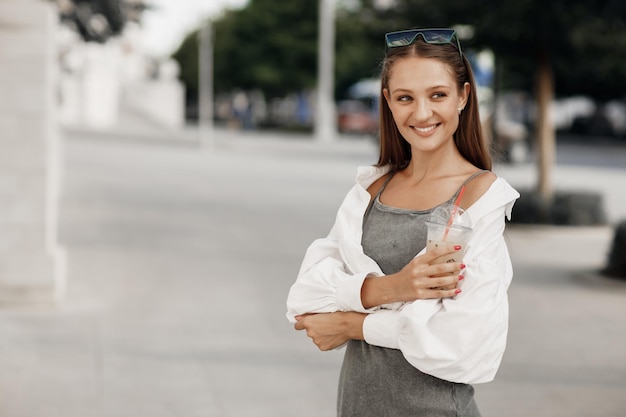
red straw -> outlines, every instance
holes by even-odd
[[[453,209],[451,216],[449,220],[442,240],[445,241],[447,237],[450,228],[457,213],[460,203],[461,200],[465,190],[464,184],[461,188],[459,193],[457,197],[454,202]]]

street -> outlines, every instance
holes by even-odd
[[[285,318],[285,299],[309,242],[328,233],[340,202],[353,182],[356,165],[375,163],[374,145],[350,138],[338,144],[318,144],[299,139],[227,135],[205,149],[190,140],[132,140],[74,133],[64,139],[60,240],[68,255],[68,283],[66,301],[58,307],[6,308],[0,312],[0,417],[333,417],[342,351],[319,352],[304,334],[294,331]],[[626,363],[622,357],[626,347],[626,283],[597,275],[604,263],[612,236],[612,227],[547,227],[513,225],[506,231],[516,272],[510,292],[511,309],[509,343],[501,369],[494,382],[476,387],[478,402],[484,417],[619,417],[626,406]],[[610,221],[626,218],[625,197],[620,193],[626,180],[626,167],[598,168],[567,165],[557,169],[554,181],[565,186],[589,187],[604,194]],[[533,166],[498,166],[495,171],[518,187],[533,183]]]

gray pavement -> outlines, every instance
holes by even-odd
[[[316,144],[304,138],[278,138],[271,135],[238,135],[222,132],[210,148],[198,146],[194,133],[147,135],[95,135],[73,131],[65,139],[60,238],[68,253],[68,293],[63,305],[0,309],[0,417],[322,417],[334,415],[335,392],[342,351],[318,352],[303,334],[294,331],[284,317],[286,292],[293,281],[307,244],[328,232],[341,199],[352,184],[356,165],[374,163],[374,146],[365,140],[344,139],[334,144]],[[475,387],[484,417],[552,417],[623,416],[626,408],[626,337],[626,283],[600,277],[596,272],[604,264],[612,235],[611,227],[569,228],[512,226],[507,232],[516,273],[511,290],[511,325],[508,350],[496,381]],[[561,187],[589,187],[604,192],[611,221],[626,217],[623,192],[626,169],[558,166],[554,178]],[[497,172],[518,187],[533,183],[533,166],[497,166]]]

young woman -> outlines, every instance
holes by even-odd
[[[506,220],[519,194],[504,180],[491,173],[491,159],[482,137],[474,77],[469,63],[463,54],[455,31],[451,29],[413,29],[385,34],[387,54],[383,62],[380,121],[380,156],[376,166],[359,168],[355,186],[350,190],[338,211],[335,224],[327,237],[313,242],[306,252],[299,274],[288,295],[287,316],[297,330],[303,330],[322,351],[347,345],[338,390],[338,416],[378,417],[385,416],[479,416],[471,384],[492,381],[499,366],[505,347],[508,325],[507,291],[512,277],[512,267],[503,235]],[[456,244],[426,252],[426,220],[435,207],[455,200],[464,185],[461,204],[472,221],[473,230],[462,263],[434,264],[435,258],[462,249]]]

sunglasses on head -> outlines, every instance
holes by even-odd
[[[462,59],[462,53],[459,40],[455,30],[453,29],[411,29],[407,30],[386,33],[385,36],[386,50],[388,50],[397,47],[407,46],[413,44],[420,34],[425,42],[431,44],[451,44],[457,48]]]

